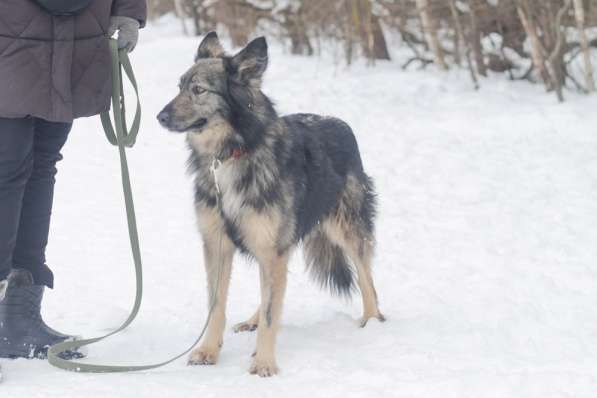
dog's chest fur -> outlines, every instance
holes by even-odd
[[[217,205],[217,193],[219,188],[220,207],[219,212],[223,220],[227,234],[239,249],[254,255],[258,252],[260,247],[271,245],[278,247],[284,247],[291,243],[294,229],[282,227],[291,221],[292,217],[282,217],[286,203],[283,199],[284,187],[277,175],[272,163],[274,159],[265,159],[271,155],[270,150],[262,154],[259,150],[237,159],[231,158],[224,161],[220,164],[214,163],[213,157],[203,156],[195,152],[196,161],[196,201],[212,207]]]
[[[219,188],[221,195],[221,208],[223,215],[230,221],[238,221],[243,214],[243,210],[246,210],[246,204],[248,196],[247,190],[255,190],[254,182],[248,182],[249,187],[243,187],[242,180],[247,178],[247,169],[243,170],[243,166],[248,163],[245,159],[241,160],[231,159],[225,162],[212,172],[212,177]]]

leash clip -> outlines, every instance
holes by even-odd
[[[217,173],[218,169],[220,168],[222,164],[221,160],[215,157],[213,158],[212,164],[210,168],[211,173],[213,176],[216,189],[218,195],[221,195],[221,191],[218,180]]]

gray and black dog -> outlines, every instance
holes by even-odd
[[[158,114],[159,122],[170,131],[185,133],[191,150],[190,167],[195,176],[195,201],[199,227],[203,240],[210,300],[214,308],[205,339],[189,360],[190,365],[216,364],[223,342],[226,301],[234,253],[239,251],[253,257],[259,264],[262,304],[251,318],[235,327],[235,332],[257,330],[257,345],[250,372],[264,377],[276,374],[275,340],[280,321],[286,284],[288,260],[294,248],[302,241],[309,269],[317,281],[337,294],[350,296],[358,284],[363,300],[364,312],[360,324],[364,327],[370,318],[385,319],[380,312],[371,272],[374,243],[375,194],[372,181],[364,171],[355,137],[350,127],[341,120],[309,114],[298,114],[282,117],[278,116],[271,101],[261,90],[261,81],[268,64],[268,48],[265,38],[257,38],[235,56],[226,55],[216,33],[212,32],[206,36],[199,47],[194,64],[180,79],[180,93]]]

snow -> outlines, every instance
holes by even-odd
[[[349,122],[357,133],[367,171],[376,179],[380,201],[375,279],[386,323],[373,322],[359,330],[360,298],[347,302],[332,298],[309,281],[299,254],[292,261],[277,355],[281,373],[269,380],[247,374],[255,342],[255,334],[232,334],[231,325],[249,318],[259,303],[257,267],[236,259],[228,307],[229,324],[219,365],[211,367],[187,367],[184,359],[156,371],[116,375],[88,375],[62,372],[41,361],[2,361],[6,381],[0,386],[0,397],[234,397],[594,397],[597,390],[597,285],[597,98],[567,93],[568,101],[560,105],[538,85],[507,82],[502,76],[485,79],[479,92],[473,90],[466,71],[401,71],[400,60],[371,68],[359,63],[348,70],[331,57],[309,58],[290,56],[273,43],[266,88],[282,113],[307,111],[338,116]],[[125,333],[92,347],[88,361],[109,364],[142,364],[160,361],[185,350],[196,338],[206,314],[206,294],[200,242],[194,221],[191,180],[184,172],[187,155],[183,137],[164,132],[153,119],[175,92],[178,79],[192,61],[198,39],[180,37],[172,25],[146,28],[133,58],[142,92],[143,130],[136,147],[129,153],[145,269],[145,297],[140,317]],[[132,303],[134,283],[119,176],[117,151],[105,142],[98,118],[77,121],[61,162],[48,260],[56,272],[56,290],[47,293],[44,312],[49,324],[63,331],[91,337],[108,332],[124,320]]]

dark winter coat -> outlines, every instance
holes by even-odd
[[[109,108],[111,89],[110,53],[106,34],[111,16],[124,16],[136,19],[143,25],[146,18],[146,0],[94,0],[89,7],[74,17],[54,17],[43,10],[32,0],[0,0],[0,117],[16,118],[32,116],[55,122],[69,122],[79,117],[96,115]]]

